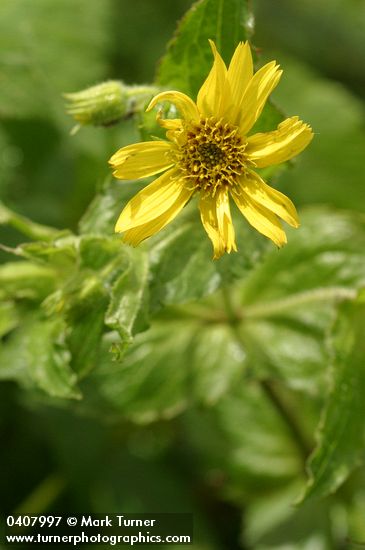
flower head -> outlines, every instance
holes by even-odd
[[[121,179],[136,179],[163,173],[138,193],[126,206],[118,219],[115,230],[124,234],[124,241],[135,246],[160,230],[176,217],[193,195],[198,195],[201,221],[214,246],[214,259],[218,258],[225,252],[236,251],[235,234],[230,211],[230,196],[250,224],[280,247],[287,242],[279,217],[295,228],[299,225],[296,209],[290,199],[265,183],[255,169],[284,162],[298,154],[306,147],[313,137],[311,128],[296,117],[287,118],[273,131],[249,135],[251,129],[260,115],[268,97],[277,84],[282,73],[275,61],[268,63],[254,74],[251,52],[248,42],[238,44],[228,68],[211,41],[214,58],[212,69],[199,91],[196,103],[186,95],[177,91],[163,91],[152,99],[147,110],[151,110],[156,104],[166,101],[173,103],[182,117],[177,119],[163,119],[159,113],[156,119],[166,131],[167,140],[145,142],[127,146],[116,152],[109,161],[113,168],[115,177]]]

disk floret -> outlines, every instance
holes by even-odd
[[[245,167],[244,149],[246,145],[239,133],[237,127],[233,127],[229,124],[211,117],[202,119],[198,124],[191,124],[186,130],[186,141],[180,148],[178,155],[178,164],[185,177],[192,182],[196,190],[208,190],[214,193],[219,186],[229,187],[234,185],[235,177],[243,174]]]

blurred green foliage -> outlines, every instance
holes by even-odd
[[[365,233],[363,169],[365,138],[363,91],[365,65],[361,59],[365,20],[361,1],[283,1],[201,0],[191,8],[191,1],[111,0],[1,0],[0,9],[0,237],[2,245],[0,272],[0,347],[1,512],[63,513],[188,511],[194,513],[196,549],[315,550],[348,549],[351,540],[365,542],[364,431],[364,334]],[[293,165],[271,171],[270,180],[293,199],[300,209],[302,228],[288,231],[289,244],[279,253],[237,217],[238,253],[212,262],[210,246],[197,219],[194,201],[171,226],[135,250],[121,244],[112,231],[119,210],[142,183],[112,181],[106,161],[118,147],[154,133],[154,121],[140,113],[109,128],[84,127],[71,138],[72,121],[65,115],[62,92],[74,92],[111,78],[131,84],[155,83],[195,93],[212,62],[207,38],[215,39],[227,62],[237,42],[249,38],[256,46],[257,66],[276,57],[285,74],[262,118],[260,130],[272,129],[285,114],[299,116],[312,124],[316,135],[312,144]],[[169,45],[178,19],[190,8]]]

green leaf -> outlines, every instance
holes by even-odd
[[[79,268],[95,272],[96,271],[102,271],[103,274],[110,277],[111,272],[110,265],[112,262],[116,264],[119,270],[123,269],[123,264],[127,263],[128,256],[125,251],[125,249],[117,237],[113,235],[111,238],[108,236],[82,235],[79,241],[78,247],[79,263]]]
[[[219,287],[221,280],[216,264],[212,259],[211,245],[198,220],[190,219],[186,221],[181,217],[175,224],[159,234],[150,243],[151,250],[150,254],[151,262],[151,310],[159,309],[162,305],[181,303],[196,299],[213,292]],[[198,212],[193,213],[198,217]]]
[[[235,384],[240,384],[242,380],[242,374],[245,369],[245,353],[240,345],[235,339],[230,326],[212,323],[211,325],[203,326],[192,336],[191,355],[192,367],[190,372],[191,380],[190,384],[194,400],[205,405],[212,405],[219,401]]]
[[[139,423],[148,423],[161,418],[170,418],[182,410],[186,404],[187,394],[185,390],[186,376],[186,351],[190,337],[189,332],[182,330],[180,325],[170,323],[169,332],[175,336],[168,339],[166,332],[166,327],[156,327],[138,335],[134,343],[127,351],[122,362],[112,360],[112,355],[102,355],[100,367],[94,371],[90,379],[98,389],[103,399],[111,410]]]
[[[50,320],[40,319],[35,315],[26,319],[21,326],[13,332],[0,351],[0,379],[4,380],[9,379],[17,380],[26,387],[37,388],[54,397],[79,399],[81,395],[76,385],[77,380],[69,365],[70,361],[70,354],[65,345],[64,336],[65,327],[60,319]]]
[[[365,247],[365,216],[357,213],[339,211],[323,207],[312,207],[305,210],[300,214],[301,225],[299,229],[287,228],[288,244],[282,249],[268,254],[260,267],[246,279],[243,291],[245,304],[266,302],[283,298],[287,300],[283,305],[288,310],[297,304],[291,303],[292,295],[317,289],[329,289],[324,292],[323,299],[329,298],[331,288],[340,286],[345,288],[360,287],[365,283],[365,265],[363,259],[363,251]],[[311,294],[301,295],[300,305],[310,302],[314,302],[321,297]],[[338,297],[334,289],[334,299]]]
[[[210,473],[221,481],[219,485],[224,496],[241,505],[248,498],[257,498],[277,489],[282,489],[302,476],[302,459],[299,451],[285,422],[278,411],[257,382],[242,378],[241,383],[236,383],[215,406],[207,410],[191,410],[183,417],[187,440],[200,457],[200,462],[206,474]]]
[[[327,386],[326,366],[329,361],[325,338],[333,319],[337,303],[355,295],[355,288],[365,284],[365,265],[363,261],[363,252],[365,245],[365,221],[363,216],[324,209],[314,208],[301,215],[302,226],[297,230],[288,230],[288,243],[284,249],[268,254],[257,268],[249,274],[241,287],[242,294],[237,299],[242,305],[242,338],[245,343],[249,363],[257,376],[274,376],[294,388],[304,390],[314,395],[323,395]]]
[[[283,549],[298,550],[332,550],[335,538],[331,532],[330,514],[339,510],[335,506],[331,507],[331,502],[312,502],[296,507],[293,503],[298,493],[300,483],[296,481],[284,489],[273,491],[255,498],[249,503],[245,512],[244,530],[245,534],[245,540],[250,547],[259,550],[279,550]],[[338,536],[338,544],[340,548],[342,540]]]
[[[325,342],[325,336],[333,317],[333,304],[324,304],[305,305],[288,312],[276,315],[267,319],[263,318],[251,319],[246,319],[241,327],[242,339],[245,345],[249,367],[256,377],[270,377],[280,380],[293,389],[307,392],[314,397],[323,395],[327,388],[327,372],[325,367],[328,363],[328,351]]]
[[[105,323],[110,327],[118,331],[121,336],[123,342],[129,343],[136,332],[147,328],[147,317],[148,303],[147,299],[148,265],[148,258],[143,250],[129,249],[129,264],[116,280],[112,288],[110,303],[105,318]]]
[[[68,328],[67,333],[67,345],[71,353],[71,366],[79,376],[83,376],[93,368],[97,364],[99,351],[104,325],[104,317],[108,302],[107,294],[100,280],[96,277],[90,277],[82,282],[83,284],[76,296],[73,297],[71,303],[66,305],[67,309],[65,316]]]
[[[318,435],[318,443],[309,464],[310,472],[310,479],[307,486],[304,498],[324,496],[334,492],[344,481],[355,467],[363,461],[365,438],[364,406],[365,394],[365,299],[361,298],[355,301],[342,304],[332,335],[334,352],[332,373],[333,379],[333,386],[323,416]]]
[[[212,63],[212,55],[208,40],[213,39],[224,60],[229,61],[239,41],[246,41],[252,33],[253,17],[247,0],[200,0],[193,5],[180,23],[175,36],[168,46],[167,52],[161,62],[158,73],[157,82],[163,86],[172,87],[194,97],[210,70]]]
[[[193,403],[211,405],[219,400],[230,387],[239,382],[244,368],[244,356],[229,327],[222,325],[203,325],[198,322],[184,319],[178,320],[168,315],[155,323],[148,331],[137,335],[121,361],[112,361],[112,356],[106,352],[100,357],[100,365],[86,382],[92,386],[102,399],[109,414],[120,415],[139,423],[148,423],[161,418],[171,418]],[[107,338],[104,346],[108,346]],[[90,392],[85,390],[85,396]]]
[[[129,268],[130,260],[125,248],[117,239],[88,235],[83,235],[75,244],[77,259],[74,268],[67,272],[58,289],[55,293],[49,296],[44,305],[49,314],[63,314],[67,325],[67,344],[72,355],[71,366],[82,377],[97,364],[101,339],[104,327],[104,318],[108,307],[109,301],[113,296],[113,286],[116,282]]]

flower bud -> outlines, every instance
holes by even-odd
[[[119,81],[108,81],[77,92],[64,94],[65,99],[67,100],[66,109],[67,114],[69,114],[77,121],[77,125],[72,131],[74,134],[82,125],[109,126],[133,115],[136,110],[142,109],[156,92],[156,88],[151,86],[127,86],[123,83]]]

